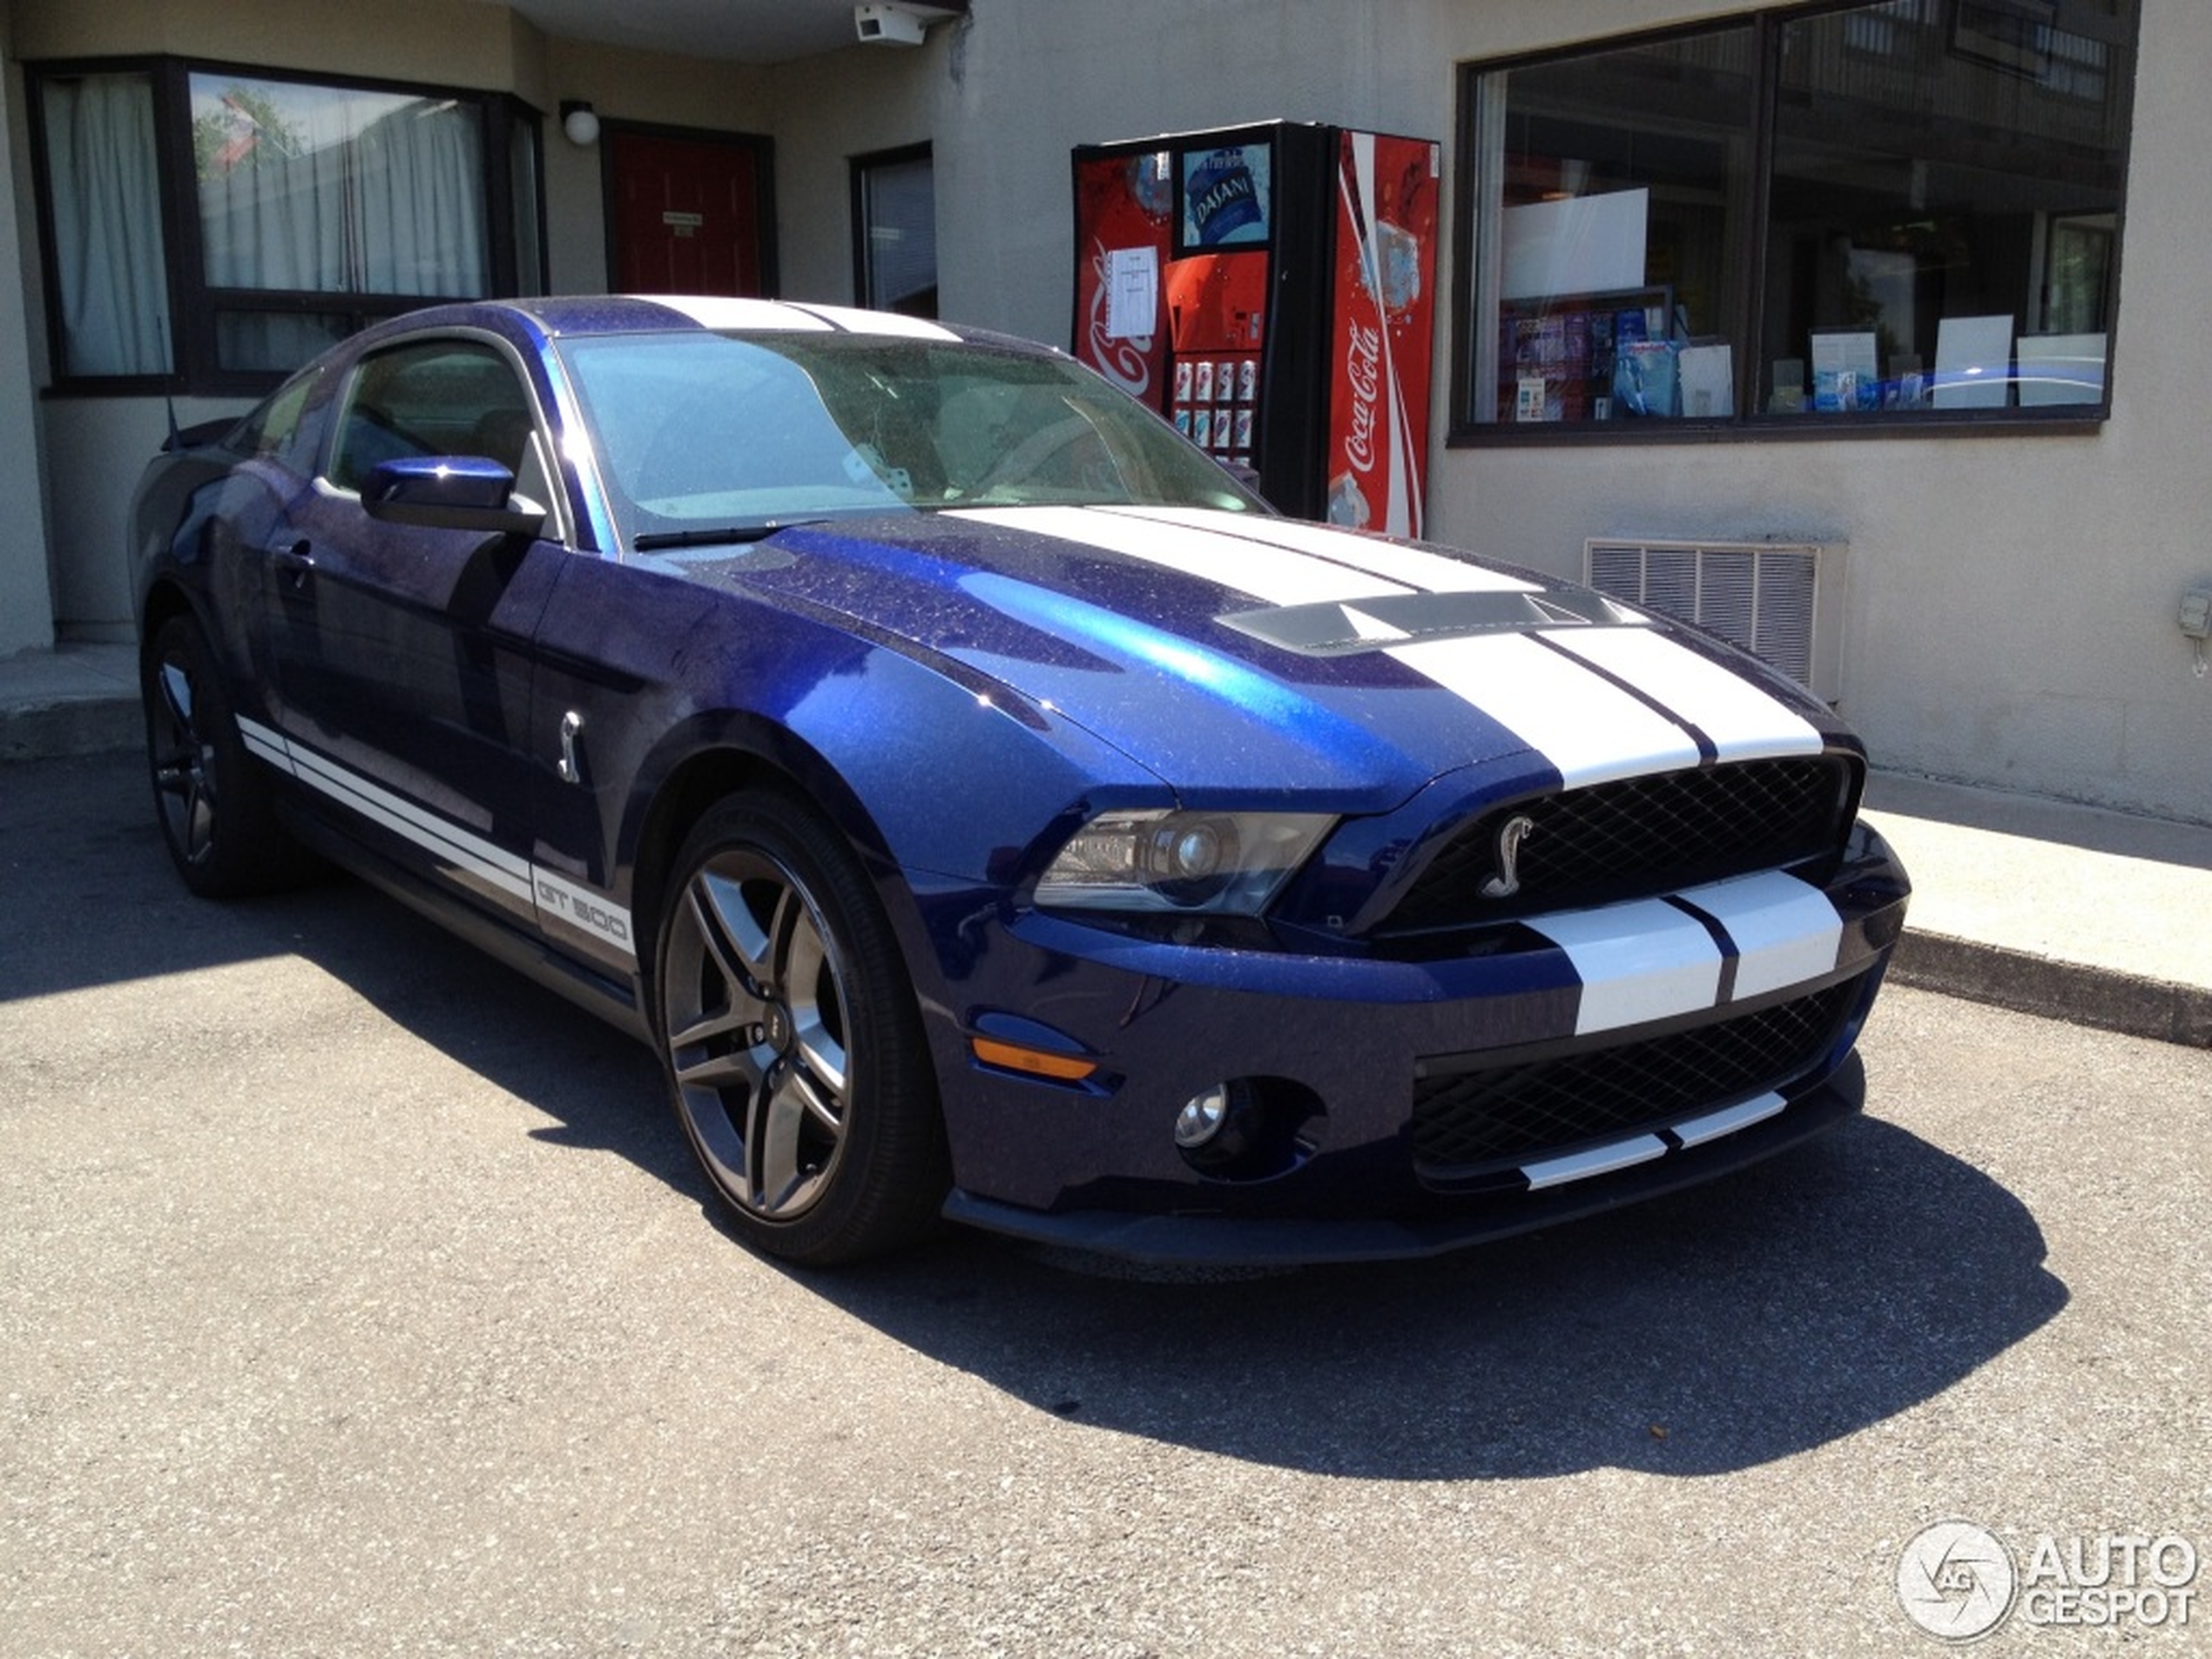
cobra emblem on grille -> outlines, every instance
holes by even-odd
[[[1496,856],[1497,873],[1481,884],[1479,892],[1486,899],[1503,899],[1514,895],[1520,888],[1518,862],[1521,846],[1535,827],[1534,820],[1526,814],[1516,814],[1501,825],[1497,836]]]

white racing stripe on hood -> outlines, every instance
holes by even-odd
[[[1124,516],[1176,523],[1322,557],[1338,564],[1429,592],[1541,592],[1541,585],[1448,556],[1308,522],[1170,508],[1130,508],[1109,509]]]
[[[1494,635],[1433,640],[1387,648],[1386,654],[1496,719],[1555,766],[1570,789],[1656,772],[1696,766],[1702,757],[1697,743],[1681,725],[1609,682],[1522,634]]]
[[[1527,635],[1497,634],[1426,640],[1386,649],[1386,653],[1494,719],[1556,767],[1568,789],[1701,764],[1700,732],[1726,760],[1820,752],[1818,731],[1765,691],[1646,626],[1549,629],[1543,645]],[[1192,509],[1040,508],[954,509],[950,516],[1049,536],[1181,572],[1281,607],[1428,591],[1543,591],[1529,583],[1421,550],[1326,526]]]
[[[1351,570],[1340,564],[1224,534],[1211,524],[1182,523],[1072,507],[1042,507],[1020,509],[955,509],[952,516],[1041,534],[1144,561],[1284,606],[1412,593],[1418,589]]]
[[[1647,629],[1563,629],[1546,635],[1552,644],[1641,689],[1713,742],[1720,761],[1819,753],[1823,745],[1820,734],[1808,721],[1754,684],[1674,640]]]

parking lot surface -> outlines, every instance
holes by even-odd
[[[1944,1652],[1899,1598],[1900,1559],[1932,1522],[1970,1521],[2010,1549],[2018,1600],[1977,1654],[2175,1653],[2212,1649],[2212,1607],[2175,1608],[2212,1570],[2168,1586],[2162,1614],[2085,1622],[2083,1599],[2033,1598],[2038,1564],[2151,1560],[2135,1537],[2212,1557],[2212,1086],[2205,1053],[1893,988],[1866,1036],[1870,1115],[1755,1172],[1638,1211],[1426,1264],[1178,1283],[1133,1278],[960,1234],[888,1266],[802,1277],[751,1256],[716,1225],[647,1054],[352,882],[231,907],[191,900],[164,860],[137,761],[126,754],[0,771],[0,1649],[18,1656],[468,1654],[1266,1656]]]

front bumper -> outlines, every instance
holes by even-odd
[[[1363,1217],[1282,1217],[1146,1213],[1093,1210],[1041,1212],[954,1190],[943,1209],[946,1218],[1028,1242],[1138,1262],[1217,1267],[1271,1267],[1420,1258],[1497,1240],[1627,1205],[1713,1179],[1757,1163],[1859,1112],[1865,1099],[1864,1069],[1854,1054],[1827,1079],[1798,1095],[1783,1112],[1724,1137],[1573,1184],[1467,1201],[1427,1215]]]
[[[947,1216],[1003,1234],[1152,1260],[1249,1264],[1421,1256],[1537,1227],[1716,1176],[1777,1150],[1858,1109],[1865,1086],[1850,1054],[1902,924],[1909,883],[1880,837],[1861,826],[1841,866],[1822,887],[1774,875],[1530,922],[1456,955],[1413,962],[1140,940],[1033,912],[1005,923],[968,910],[960,929],[946,984],[927,997],[955,1181]],[[1209,1169],[1175,1146],[1170,1125],[1191,1096],[1228,1080],[1247,1083],[1272,1120],[1256,1157]],[[968,1040],[1011,1023],[1098,1065],[1079,1083],[1015,1076],[975,1061]],[[1791,1035],[1738,1057],[1748,1033],[1779,1022]]]

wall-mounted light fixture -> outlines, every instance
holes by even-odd
[[[600,135],[600,121],[590,102],[580,100],[563,100],[558,106],[563,132],[571,143],[580,147],[589,147],[596,144]]]

